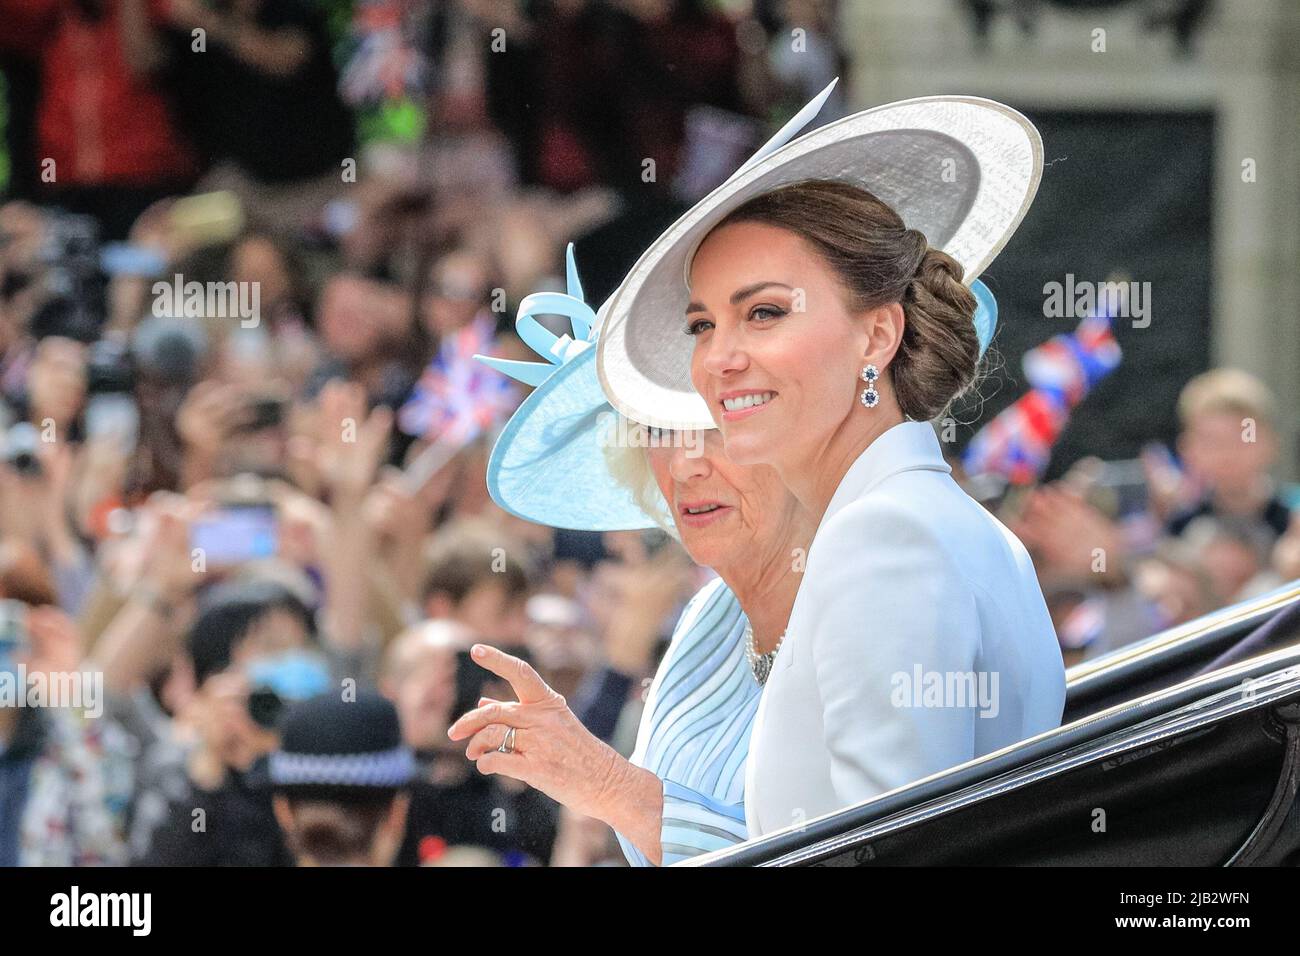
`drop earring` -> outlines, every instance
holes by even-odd
[[[862,380],[868,384],[859,397],[862,405],[868,408],[874,408],[879,403],[879,394],[875,387],[875,383],[879,376],[879,372],[875,364],[868,364],[862,369],[861,376]]]

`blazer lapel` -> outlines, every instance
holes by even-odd
[[[819,523],[819,531],[835,513],[868,492],[888,476],[911,470],[932,470],[950,473],[952,468],[944,461],[941,448],[932,426],[926,422],[903,421],[882,433],[859,457],[850,467],[839,485]]]
[[[940,445],[931,425],[926,422],[904,421],[882,433],[859,457],[850,467],[841,481],[818,525],[818,533],[837,512],[864,495],[886,478],[905,471],[928,470],[951,473],[951,467],[944,461]],[[790,626],[786,640],[788,644],[796,629],[796,623],[799,619],[803,592],[801,587],[791,611]],[[777,655],[777,666],[790,667],[794,662],[793,652]],[[815,534],[806,559],[811,562],[817,539]]]
[[[839,485],[819,524],[819,530],[838,511],[865,494],[887,477],[909,470],[930,470],[951,473],[951,467],[944,461],[938,440],[930,423],[905,421],[884,432],[853,463]],[[751,732],[751,744],[746,768],[745,801],[746,816],[751,838],[766,831],[760,816],[755,796],[759,774],[771,782],[772,774],[760,768],[760,762],[772,756],[762,751],[761,742],[773,696],[769,689],[782,679],[777,673],[793,667],[803,592],[801,588],[791,612],[790,628],[760,700]],[[815,535],[807,556],[810,562],[817,541]],[[790,714],[783,714],[777,721],[793,719]]]

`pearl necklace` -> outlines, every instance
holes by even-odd
[[[745,633],[745,648],[746,658],[756,681],[761,686],[765,685],[773,666],[775,658],[781,647],[784,640],[785,634],[781,635],[772,651],[760,654],[757,649],[753,628],[747,623]]]

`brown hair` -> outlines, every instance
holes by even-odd
[[[384,792],[373,797],[341,801],[290,798],[289,802],[294,821],[292,831],[286,834],[288,844],[297,857],[305,857],[320,865],[331,866],[345,865],[363,860],[370,854],[376,836],[385,819],[392,810],[395,793]]]
[[[728,214],[717,226],[753,221],[790,230],[808,242],[837,275],[850,294],[850,307],[857,312],[892,302],[901,303],[905,318],[902,341],[890,367],[893,385],[902,412],[911,420],[928,421],[938,417],[975,381],[980,348],[973,321],[977,303],[973,293],[962,283],[963,267],[948,254],[930,247],[924,234],[908,227],[891,207],[863,188],[837,181],[808,180],[790,184],[753,198]]]
[[[479,521],[471,519],[452,522],[440,528],[427,549],[423,594],[426,600],[435,593],[444,593],[457,606],[479,585],[499,583],[503,586],[508,599],[513,601],[527,596],[531,587],[530,568],[523,565],[524,546],[494,527]],[[498,548],[510,557],[499,568],[495,552]]]
[[[58,605],[58,596],[51,574],[34,547],[22,541],[13,539],[0,543],[0,598],[8,598],[33,606]]]

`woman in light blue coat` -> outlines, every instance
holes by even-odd
[[[675,224],[647,251],[609,302],[598,350],[598,370],[611,404],[629,416],[659,427],[718,427],[733,463],[771,466],[818,525],[800,591],[751,732],[745,798],[750,836],[761,836],[865,801],[1059,726],[1066,689],[1061,655],[1033,566],[1021,542],[954,482],[932,425],[979,377],[979,276],[1025,216],[1042,174],[1042,142],[1027,118],[999,103],[966,96],[935,96],[889,104],[829,124],[750,164]]]

